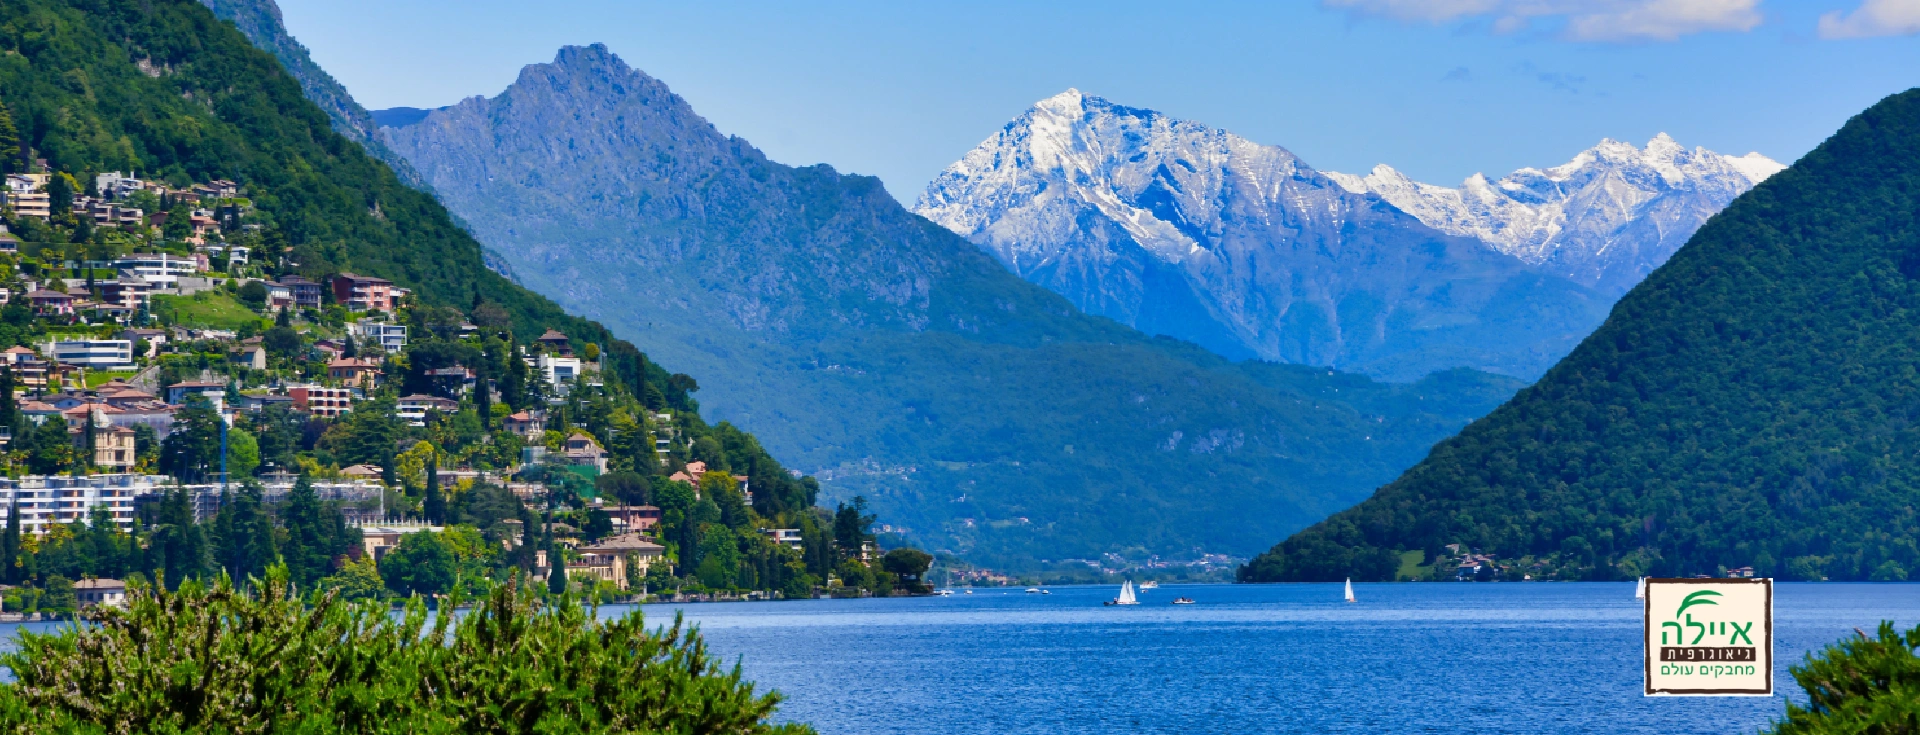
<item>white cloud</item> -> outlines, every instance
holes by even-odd
[[[1571,40],[1621,42],[1654,40],[1671,41],[1686,35],[1712,31],[1750,31],[1764,20],[1757,7],[1760,0],[1322,0],[1323,6],[1402,21],[1440,23],[1491,17],[1494,32],[1511,33],[1526,29],[1536,21],[1563,21],[1563,35]],[[1878,3],[1914,5],[1920,0],[1867,0],[1869,6]]]
[[[1850,13],[1831,12],[1823,15],[1819,21],[1818,30],[1821,38],[1838,39],[1908,35],[1920,32],[1920,0],[1864,0],[1861,6]]]

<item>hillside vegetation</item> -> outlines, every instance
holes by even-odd
[[[1428,458],[1360,504],[1291,537],[1241,570],[1247,581],[1389,579],[1398,567],[1394,552],[1418,550],[1431,560],[1449,543],[1495,555],[1512,573],[1602,579],[1640,575],[1677,576],[1751,565],[1757,575],[1804,579],[1904,579],[1920,566],[1920,304],[1920,94],[1919,90],[1891,96],[1853,119],[1809,155],[1737,200],[1616,306],[1607,323],[1536,384],[1433,450]]]

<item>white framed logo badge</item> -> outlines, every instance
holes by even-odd
[[[1716,578],[1708,579],[1648,579],[1644,603],[1645,696],[1771,696],[1773,692],[1773,580],[1762,578]]]

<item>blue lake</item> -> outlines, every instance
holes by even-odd
[[[1102,607],[1114,587],[1055,587],[1048,596],[994,589],[942,598],[807,601],[644,606],[650,623],[666,624],[679,612],[703,631],[712,651],[728,662],[740,660],[749,679],[785,694],[781,719],[811,723],[827,735],[882,733],[1449,733],[1754,733],[1783,713],[1785,696],[1800,696],[1786,668],[1858,627],[1870,631],[1887,618],[1909,626],[1920,620],[1920,584],[1779,584],[1776,593],[1776,697],[1648,699],[1640,695],[1640,609],[1629,584],[1356,584],[1357,604],[1341,604],[1338,585],[1169,586],[1143,594],[1140,607]],[[0,626],[0,648],[7,647],[19,625]],[[1196,606],[1169,605],[1180,594],[1197,599]],[[632,608],[610,607],[603,614],[622,615]]]
[[[1648,698],[1641,696],[1640,608],[1629,584],[1495,584],[1356,584],[1357,604],[1342,604],[1338,585],[1168,586],[1146,594],[1138,608],[1103,607],[1116,588],[1054,588],[1049,596],[997,590],[939,598],[645,606],[650,621],[665,623],[678,611],[700,627],[715,653],[742,662],[748,678],[785,694],[782,718],[811,723],[829,735],[877,733],[1666,733],[1754,733],[1782,714],[1785,695],[1799,696],[1786,667],[1859,627],[1871,632],[1883,618],[1910,625],[1920,620],[1920,584],[1779,584],[1776,593],[1776,697]],[[1199,605],[1170,606],[1179,594],[1195,598]]]

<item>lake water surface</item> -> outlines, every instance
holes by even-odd
[[[1116,588],[1053,588],[1048,596],[998,589],[938,598],[645,606],[650,620],[665,623],[678,611],[700,627],[714,651],[727,660],[741,660],[748,678],[786,694],[782,718],[812,724],[828,735],[879,733],[1656,733],[1753,733],[1782,714],[1787,693],[1800,698],[1786,667],[1859,627],[1871,633],[1883,618],[1911,626],[1920,619],[1920,584],[1779,584],[1776,591],[1776,697],[1648,698],[1641,696],[1640,608],[1629,584],[1356,584],[1357,604],[1342,604],[1338,585],[1168,586],[1145,594],[1137,608],[1102,607]],[[1190,607],[1167,604],[1181,594],[1199,601]]]
[[[869,734],[1022,733],[1755,733],[1783,712],[1785,695],[1801,698],[1785,669],[1857,627],[1872,632],[1880,620],[1920,622],[1920,584],[1779,584],[1776,591],[1776,697],[1650,699],[1640,696],[1640,609],[1629,584],[1494,584],[1356,584],[1357,604],[1342,604],[1338,585],[1169,586],[1143,594],[1139,607],[1102,607],[1117,591],[1111,587],[1056,587],[1047,596],[995,589],[943,598],[808,601],[644,606],[651,623],[665,624],[682,612],[724,661],[741,660],[747,677],[786,696],[781,719],[810,723],[827,735]],[[0,626],[0,648],[10,647],[18,625]],[[1196,606],[1169,605],[1180,594],[1197,599]],[[602,614],[622,615],[632,608],[611,607]]]

